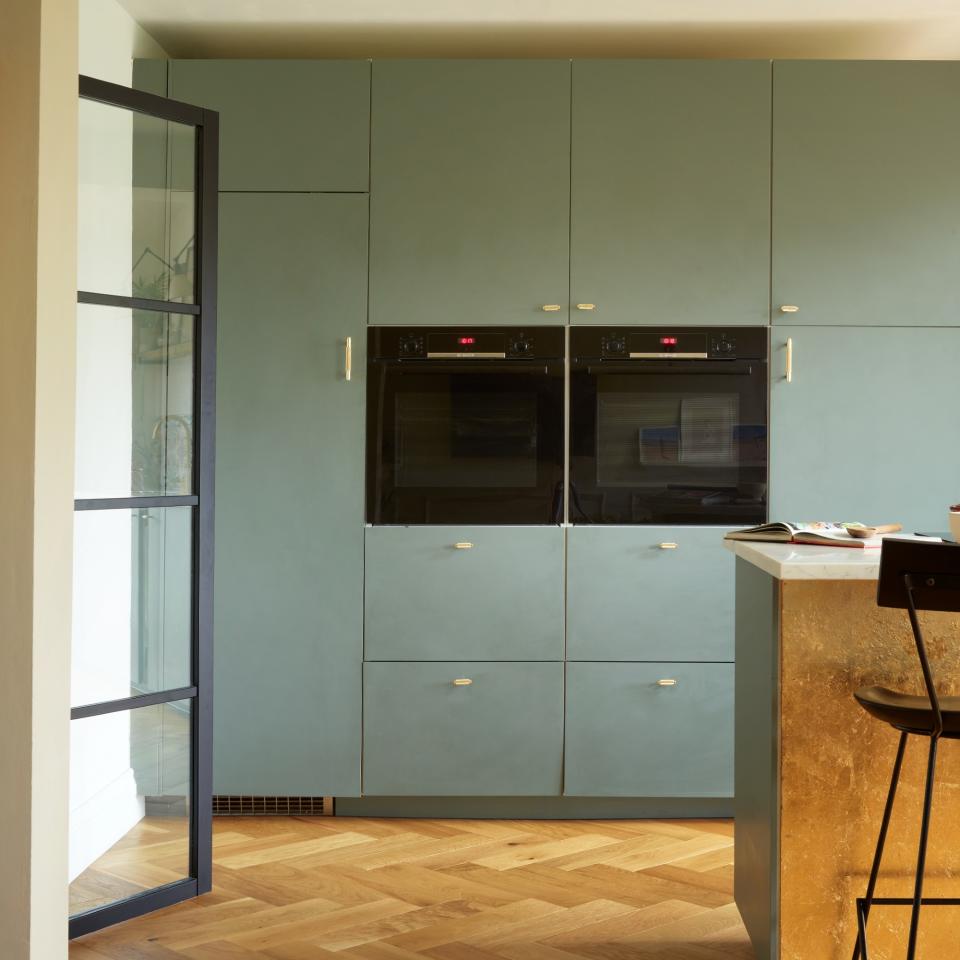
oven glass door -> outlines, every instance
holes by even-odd
[[[569,520],[573,523],[647,524],[755,524],[766,520],[767,474],[767,407],[766,364],[762,361],[643,361],[575,363],[571,379],[570,497]]]
[[[374,361],[370,365],[368,381],[367,521],[374,524],[548,524],[562,521],[563,421],[563,364],[558,362],[462,360]]]

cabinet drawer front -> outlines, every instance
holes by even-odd
[[[573,660],[605,660],[732,661],[734,657],[734,561],[723,545],[724,527],[573,527],[568,533],[567,612],[567,658]],[[661,544],[676,544],[676,548],[663,548]]]
[[[440,660],[463,659],[515,660],[561,660],[563,656],[563,531],[557,527],[369,527],[366,532],[365,622],[365,656],[367,660]]]
[[[418,663],[366,663],[364,669],[364,795],[458,796],[559,795],[562,777],[563,701],[563,665],[559,663],[422,662]],[[458,685],[455,680],[472,682]]]
[[[337,191],[368,192],[370,63],[359,60],[171,60],[169,80],[170,97],[220,112],[220,190]]]
[[[565,795],[581,796],[698,797],[725,797],[733,795],[734,665],[675,663],[632,664],[576,663],[567,664]],[[657,681],[676,681],[675,685],[659,685]]]

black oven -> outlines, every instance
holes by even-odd
[[[548,524],[562,521],[564,354],[563,328],[503,328],[375,327],[369,329],[367,399],[367,522],[375,524]]]
[[[765,328],[590,328],[571,329],[570,462],[569,521],[573,523],[747,525],[765,521],[767,496],[767,378],[768,332]]]

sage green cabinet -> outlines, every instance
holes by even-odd
[[[359,195],[234,194],[221,196],[217,427],[214,791],[219,794],[288,795],[356,795],[360,794],[363,572],[363,432],[367,197]],[[352,380],[345,379],[345,338],[353,337]]]
[[[870,524],[901,522],[907,532],[946,530],[948,506],[960,499],[960,328],[776,327],[771,344],[770,515],[776,519],[858,521]],[[792,380],[785,380],[788,339],[792,348]]]
[[[569,206],[570,66],[569,61],[529,60],[375,61],[372,84],[370,323],[375,324],[495,324],[510,325],[563,322],[567,318]],[[557,311],[543,311],[543,305],[557,305]]]
[[[571,287],[573,320],[578,323],[619,324],[762,324],[768,318],[769,276],[770,65],[767,61],[579,60],[573,62],[571,228]]]
[[[169,63],[169,96],[220,112],[220,189],[224,191],[299,191],[364,192],[368,190],[370,64],[366,61],[306,60],[174,60]]]
[[[432,662],[428,663],[365,663],[364,668],[364,796],[552,796],[561,792],[563,741],[563,663]]]
[[[957,104],[960,99],[960,62],[897,62],[787,61],[774,64],[772,291],[775,321],[795,325],[960,325],[960,125],[957,121]],[[782,305],[798,307],[798,312],[780,313]]]
[[[726,797],[733,796],[734,664],[650,663],[568,663],[566,697],[565,796]]]
[[[567,593],[567,659],[587,661],[732,661],[734,657],[734,557],[723,545],[724,527],[597,526],[574,526],[568,530]]]
[[[365,659],[370,660],[562,660],[564,648],[563,531],[560,527],[442,526],[377,526],[366,529],[365,574]]]

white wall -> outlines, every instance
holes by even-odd
[[[131,85],[133,58],[167,58],[167,54],[153,39],[115,0],[79,0],[79,74],[127,86]]]

